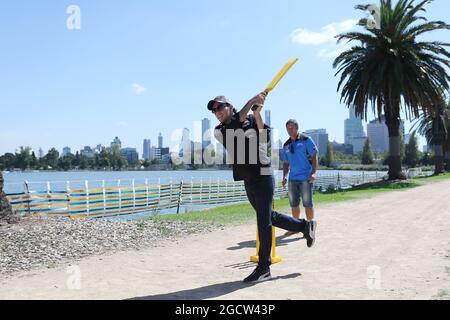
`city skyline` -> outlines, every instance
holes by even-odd
[[[205,129],[214,130],[210,126],[210,121],[204,121],[210,119],[204,118],[201,122],[201,135],[200,140],[195,140],[194,134],[191,134],[192,130],[186,128],[174,130],[174,132],[181,130],[182,134],[175,142],[177,144],[170,146],[163,146],[164,137],[160,132],[157,137],[158,145],[154,147],[151,143],[152,139],[143,138],[141,141],[142,148],[127,144],[123,144],[119,136],[116,136],[110,143],[111,146],[115,144],[119,145],[120,149],[135,149],[140,160],[152,160],[155,156],[154,149],[166,149],[171,152],[179,152],[183,149],[183,145],[194,144],[205,149],[208,144],[204,142],[209,142],[217,148],[218,142],[209,134],[205,140]],[[353,145],[354,150],[353,155],[361,152],[366,139],[370,138],[372,143],[373,151],[378,152],[386,152],[389,146],[387,132],[387,128],[384,122],[384,116],[382,116],[380,123],[378,118],[366,123],[361,120],[365,124],[366,130],[363,129],[364,135],[360,141],[354,138],[357,141],[352,143],[341,142],[330,138],[326,128],[300,130],[301,132],[311,136],[317,145],[321,156],[324,156],[326,149],[326,143],[329,142],[333,144],[348,145]],[[92,148],[89,144],[82,144],[83,148],[78,149],[68,145],[61,147],[57,147],[53,146],[46,150],[41,147],[35,149],[30,146],[22,146],[25,147],[30,147],[39,159],[38,153],[42,150],[42,156],[46,154],[51,148],[55,148],[59,152],[61,156],[65,154],[65,148],[72,154],[87,152],[91,157],[95,153],[99,153],[104,145],[101,143]],[[349,118],[344,121],[343,130],[346,130],[347,120],[352,119],[356,119],[349,110]],[[402,122],[401,129],[401,133],[404,137],[408,136],[405,130],[404,120]],[[266,121],[270,119],[271,110],[266,110]],[[278,137],[278,141],[273,142],[275,143],[287,140]],[[420,152],[426,144],[422,145],[418,144]],[[14,151],[10,151],[9,153],[17,152],[21,145]],[[145,151],[146,145],[148,149],[148,158]],[[161,157],[161,154],[157,153],[156,158]],[[172,149],[175,146],[176,150]]]

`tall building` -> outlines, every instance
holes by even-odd
[[[351,141],[352,138],[361,137],[366,137],[363,126],[361,118],[356,117],[355,110],[356,109],[352,106],[349,110],[349,119],[345,119],[344,130],[345,139],[344,143],[347,144],[352,144]]]
[[[367,139],[367,137],[353,137],[351,140],[351,144],[353,147],[353,154],[357,154],[363,151],[365,143]]]
[[[367,133],[372,145],[372,150],[377,153],[383,153],[389,151],[389,133],[388,128],[386,124],[385,117],[383,114],[381,117],[370,122],[367,126]],[[400,127],[400,134],[404,136],[405,129],[403,120],[401,120]]]
[[[271,125],[271,111],[269,110],[265,110],[265,119],[264,123],[269,127],[273,127]],[[270,134],[269,139],[272,144],[274,140],[273,136],[274,134],[273,130],[270,130]],[[275,145],[273,144],[274,147],[272,148],[275,148]]]
[[[41,147],[40,149],[39,147],[38,154],[38,158],[40,159],[44,157],[44,152]]]
[[[64,147],[62,152],[62,156],[64,156],[70,153],[71,153],[71,148],[69,147]]]
[[[152,146],[150,152],[150,160],[161,160],[162,155],[161,154],[161,150],[163,149]]]
[[[171,154],[170,153],[168,146],[167,148],[161,148],[160,151],[161,157],[163,157]]]
[[[89,146],[85,146],[84,149],[83,148],[80,152],[80,155],[85,156],[89,158],[93,158],[95,155],[94,150]]]
[[[171,159],[171,158],[170,154],[165,154],[161,155],[161,162],[164,163],[170,163]],[[161,149],[162,150],[165,148]]]
[[[101,144],[99,144],[95,147],[94,151],[95,153],[100,154],[105,147]]]
[[[193,151],[192,149],[192,145],[190,139],[190,130],[186,128],[184,128],[182,133],[182,137],[180,147],[180,156],[182,156],[186,153],[185,152],[191,153]]]
[[[318,149],[318,153],[320,157],[325,155],[327,150],[327,146],[329,141],[328,139],[328,135],[326,131],[326,129],[312,129],[314,130],[309,130],[305,131],[305,134],[312,138],[316,145]]]
[[[158,137],[158,148],[161,148],[159,149],[163,148],[163,137],[161,133],[160,133]]]
[[[150,160],[151,141],[150,139],[149,139],[144,139],[143,146],[143,159],[146,160]]]
[[[122,148],[122,144],[120,139],[116,136],[114,140],[113,141],[112,143],[111,141],[111,147],[114,147],[112,146],[117,145],[119,148],[120,149]]]
[[[353,155],[354,154],[353,145],[349,144],[341,144],[335,141],[332,142],[333,150],[335,152],[339,152],[343,154],[349,155]]]
[[[139,157],[139,156],[135,148],[122,148],[121,151],[122,156],[126,159],[129,165],[134,165],[138,163]]]
[[[379,119],[376,119],[367,124],[367,133],[371,143],[372,149],[374,152],[379,153],[387,152],[389,149],[389,136],[388,129],[386,125],[384,119],[384,115],[382,118],[382,122],[379,121]]]
[[[211,127],[211,123],[209,119],[208,118],[204,118],[202,121],[202,150],[206,149],[211,143],[211,133],[210,129]]]
[[[158,148],[154,146],[152,147],[151,148],[149,154],[149,160],[156,160],[166,162],[168,162],[170,158],[169,148]]]
[[[363,149],[364,143],[366,139],[366,135],[363,126],[362,119],[356,116],[354,106],[349,108],[349,118],[345,120],[344,125],[344,144],[349,145],[353,145],[353,152],[356,153],[361,152]]]
[[[270,128],[271,126],[271,111],[269,110],[265,110],[265,124],[269,126]]]

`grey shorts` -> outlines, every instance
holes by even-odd
[[[289,191],[289,200],[291,208],[297,208],[300,204],[300,200],[302,200],[304,208],[314,208],[313,199],[313,184],[306,181],[289,181],[288,185]]]

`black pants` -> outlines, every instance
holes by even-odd
[[[297,232],[303,232],[306,227],[306,221],[303,219],[296,219],[286,215],[276,212],[272,210],[272,204],[274,192],[274,179],[271,175],[257,180],[253,180],[245,181],[245,187],[248,198],[256,213],[260,244],[259,255],[259,266],[263,267],[267,267],[271,265],[272,233],[272,226],[274,226],[288,231]]]

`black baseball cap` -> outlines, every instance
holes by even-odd
[[[210,101],[209,100],[208,106],[208,110],[211,111],[213,110],[213,107],[215,103],[219,103],[228,104],[231,106],[232,106],[232,104],[230,100],[224,96],[219,96],[214,99]]]

